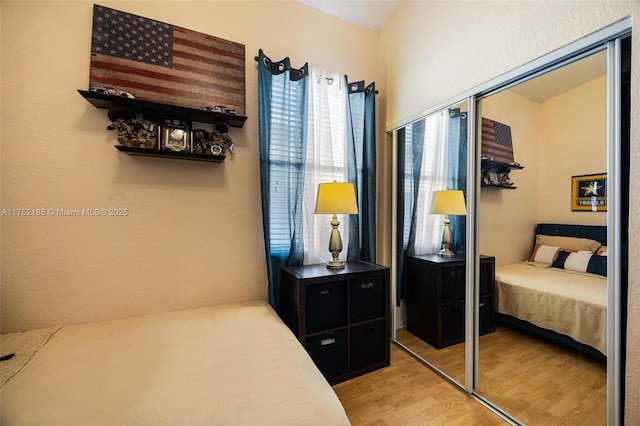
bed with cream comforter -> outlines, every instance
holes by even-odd
[[[496,266],[497,311],[528,322],[546,330],[551,330],[570,337],[579,342],[597,349],[601,354],[606,355],[607,305],[607,278],[599,275],[552,268],[549,265],[526,261],[521,263]]]
[[[0,424],[145,425],[172,424],[193,425],[348,425],[349,421],[336,395],[299,342],[269,306],[262,301],[241,304],[221,305],[108,321],[7,334],[2,336],[0,347],[2,354],[16,353],[11,359],[1,362]]]

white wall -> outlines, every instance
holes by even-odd
[[[636,1],[492,2],[405,1],[381,34],[381,50],[386,68],[387,85],[390,89],[386,105],[386,124],[391,125],[455,96],[633,14],[640,15],[640,3]],[[626,395],[626,420],[631,426],[640,423],[640,246],[634,243],[630,247],[629,278],[629,296]],[[631,125],[632,141],[631,164],[630,241],[639,241],[640,235],[640,93],[637,89],[640,72],[640,31],[635,31],[632,37],[632,98]],[[387,187],[385,194],[390,212],[391,188]]]
[[[36,208],[52,209],[127,208],[127,217],[1,217],[1,326],[3,332],[121,317],[216,303],[267,298],[267,292],[260,203],[256,55],[260,47],[275,61],[288,55],[296,68],[307,62],[334,72],[347,73],[353,80],[380,81],[377,70],[379,33],[359,27],[294,1],[216,1],[208,2],[104,1],[99,4],[244,44],[246,57],[246,125],[230,132],[238,151],[220,164],[126,156],[115,149],[115,134],[105,129],[109,121],[104,110],[95,109],[77,93],[77,89],[88,89],[93,1],[2,1],[1,6],[1,180],[1,209]]]

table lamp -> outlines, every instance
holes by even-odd
[[[354,187],[352,183],[345,182],[319,183],[317,196],[315,214],[332,214],[333,218],[331,222],[332,228],[329,244],[329,250],[332,255],[332,260],[326,263],[326,267],[334,269],[341,269],[345,267],[344,262],[339,259],[339,254],[343,249],[341,237],[338,229],[339,221],[336,214],[357,214],[358,210]]]
[[[466,215],[466,209],[463,192],[459,190],[441,190],[433,192],[433,196],[431,210],[431,214],[440,214],[444,215],[444,229],[442,239],[442,248],[439,253],[441,256],[448,257],[454,256],[454,252],[450,248],[453,243],[453,237],[451,232],[449,215]]]

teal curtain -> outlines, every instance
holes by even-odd
[[[398,307],[406,292],[406,256],[415,255],[415,234],[417,217],[416,213],[421,171],[424,144],[425,120],[423,119],[399,130],[398,135],[398,166],[397,192],[398,196],[397,205],[397,262],[397,288],[396,303]]]
[[[347,126],[348,142],[348,173],[349,181],[353,183],[356,189],[359,209],[359,215],[349,215],[349,245],[347,253],[347,260],[360,260],[376,263],[376,221],[375,217],[376,183],[376,146],[375,99],[376,91],[374,82],[366,86],[364,80],[353,83],[348,83],[347,117],[351,125]]]
[[[269,287],[269,302],[277,312],[280,306],[281,267],[303,265],[302,199],[304,180],[304,161],[306,149],[307,93],[308,64],[299,69],[291,68],[289,57],[275,63],[260,50],[258,59],[258,84],[260,159],[260,170],[264,237]]]
[[[461,109],[452,109],[449,111],[450,117],[449,129],[448,178],[448,182],[447,189],[456,189],[462,191],[466,202],[467,198],[467,113],[459,111]],[[466,250],[466,216],[450,216],[452,233],[454,242],[451,248],[455,253],[464,253]]]

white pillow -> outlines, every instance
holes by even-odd
[[[533,257],[534,262],[551,264],[555,259],[560,248],[560,247],[551,246],[545,245],[540,245],[536,250]]]
[[[592,253],[587,251],[582,251],[578,252],[569,254],[564,264],[564,269],[566,269],[581,272],[586,272]]]

